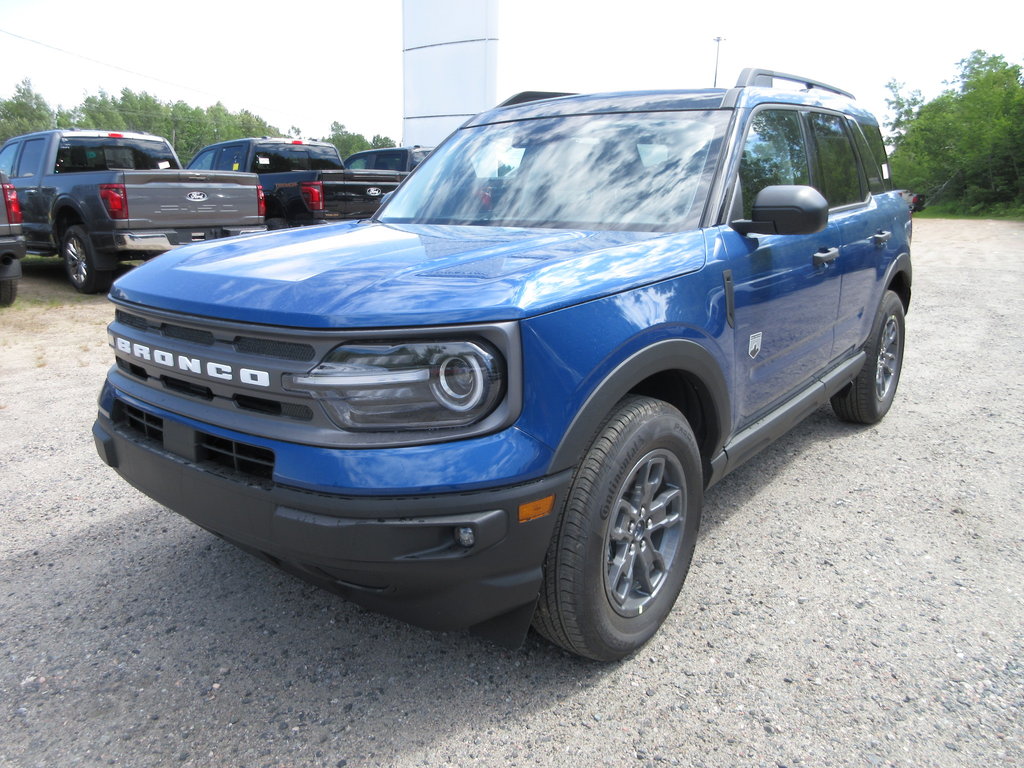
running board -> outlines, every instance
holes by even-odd
[[[866,353],[861,351],[847,361],[825,373],[805,389],[770,413],[734,436],[712,462],[712,472],[708,482],[709,487],[786,433],[826,403],[853,380],[864,366]]]

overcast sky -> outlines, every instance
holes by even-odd
[[[159,100],[205,107],[220,101],[231,111],[248,109],[284,131],[296,125],[307,138],[328,135],[332,120],[368,137],[380,133],[401,140],[403,99],[401,0],[327,0],[317,3],[217,0],[213,2],[136,0],[126,3],[92,3],[79,0],[0,0],[0,97],[8,98],[26,77],[52,107],[72,107],[101,89],[116,96],[122,88],[148,92]],[[716,38],[720,36],[718,85],[732,85],[742,67],[758,66],[815,78],[853,92],[866,107],[884,119],[886,83],[894,79],[932,99],[957,72],[956,63],[978,48],[1018,64],[1024,62],[1024,11],[1013,2],[982,0],[961,5],[955,14],[934,3],[864,1],[857,3],[640,0],[500,0],[498,98],[523,90],[582,92],[711,86],[715,74]]]

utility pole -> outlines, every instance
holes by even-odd
[[[712,39],[716,42],[716,50],[715,63],[714,76],[713,87],[717,87],[717,81],[719,62],[719,57],[720,43],[726,38],[719,36]]]

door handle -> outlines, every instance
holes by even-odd
[[[814,254],[813,263],[815,267],[825,266],[835,261],[839,255],[839,250],[836,246],[831,248],[822,248]]]
[[[881,230],[872,236],[872,240],[875,246],[879,247],[886,243],[892,236],[892,232]]]

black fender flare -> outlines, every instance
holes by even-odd
[[[564,434],[555,452],[549,468],[550,474],[575,467],[618,402],[647,379],[662,373],[680,373],[697,386],[706,417],[705,422],[706,435],[703,441],[698,438],[704,458],[709,461],[719,454],[730,432],[731,410],[727,384],[721,368],[708,350],[696,341],[685,339],[668,339],[649,345],[622,360],[591,392]]]
[[[898,276],[903,278],[905,289],[896,291],[903,302],[905,311],[909,310],[910,301],[912,290],[912,265],[910,252],[901,252],[887,268],[882,285],[886,288],[891,287]]]
[[[80,201],[65,193],[55,199],[51,208],[49,216],[51,238],[55,247],[59,251],[67,226],[61,228],[60,223],[63,218],[67,218],[72,221],[68,226],[79,224],[86,227],[85,223],[89,220]],[[64,216],[67,211],[71,212],[71,216]]]

